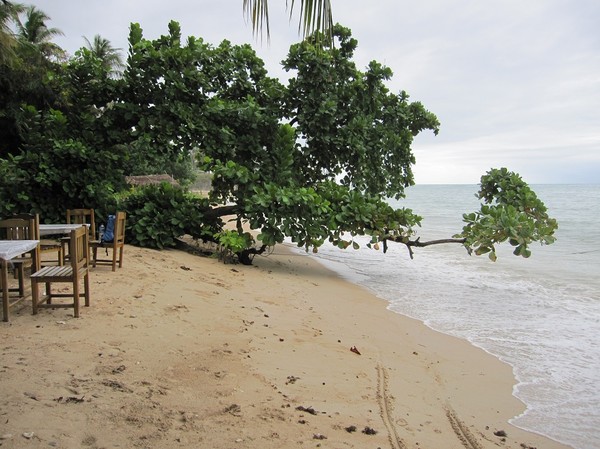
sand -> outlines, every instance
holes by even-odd
[[[109,267],[99,267],[91,273],[92,304],[75,320],[70,309],[43,310],[33,317],[29,301],[12,312],[10,323],[1,323],[0,404],[0,446],[8,448],[316,448],[467,449],[520,448],[552,449],[566,446],[509,425],[508,419],[525,411],[523,404],[511,395],[515,380],[510,367],[464,341],[435,332],[418,322],[386,310],[386,303],[364,289],[343,281],[305,254],[295,254],[280,245],[272,255],[257,257],[253,266],[232,265],[178,250],[157,251],[126,246],[124,267],[113,273]]]

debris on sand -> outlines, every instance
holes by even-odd
[[[296,410],[303,411],[309,413],[313,415],[317,415],[319,413],[311,407],[298,406],[297,408],[296,406]]]

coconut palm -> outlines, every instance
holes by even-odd
[[[103,38],[99,35],[95,35],[93,41],[91,41],[84,37],[89,51],[95,56],[100,59],[104,68],[110,73],[118,73],[124,66],[120,51],[123,49],[113,47],[108,39]]]
[[[300,0],[300,17],[298,31],[304,38],[316,31],[321,32],[325,39],[324,43],[329,44],[332,40],[332,34],[331,34],[333,23],[331,5],[331,0]],[[268,0],[243,0],[243,7],[245,15],[252,21],[254,35],[266,33],[268,39],[270,34],[269,21]],[[290,18],[293,13],[295,4],[295,0],[286,0],[286,7],[290,12]]]
[[[50,41],[56,36],[63,35],[62,31],[56,28],[48,28],[46,22],[51,18],[42,11],[33,6],[28,6],[25,10],[25,22],[19,21],[17,26],[18,30],[17,34],[20,41],[24,44],[33,48],[37,49],[44,58],[59,57],[63,55],[64,51],[56,44]]]
[[[18,15],[25,10],[23,5],[17,3],[13,3],[6,0],[2,0],[0,4],[0,63],[4,64],[10,62],[14,56],[14,50],[17,44],[16,38],[11,26],[18,23]]]

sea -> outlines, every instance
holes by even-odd
[[[527,406],[525,412],[511,419],[512,425],[544,435],[578,449],[600,449],[600,185],[530,185],[547,207],[549,215],[558,221],[557,241],[551,245],[532,244],[532,257],[526,259],[513,255],[509,244],[499,247],[497,261],[492,263],[487,256],[469,256],[461,244],[447,244],[415,249],[412,261],[405,246],[391,243],[386,254],[366,248],[341,250],[329,245],[322,246],[314,257],[349,281],[362,285],[387,301],[390,310],[420,320],[435,330],[465,339],[512,366],[516,380],[513,394]],[[408,207],[424,218],[418,233],[422,241],[450,237],[462,229],[462,214],[479,209],[476,185],[418,185],[407,189],[405,199],[390,202],[395,206]]]

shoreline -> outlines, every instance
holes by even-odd
[[[519,389],[531,390],[527,376],[522,379],[519,375],[523,367],[518,365],[519,359],[513,359],[515,364],[511,363],[511,358],[505,352],[506,358],[499,352],[494,352],[498,347],[491,345],[490,349],[485,347],[485,338],[477,342],[477,333],[465,332],[465,328],[471,331],[475,328],[481,330],[490,329],[485,327],[477,327],[475,320],[470,327],[465,327],[471,318],[469,314],[459,319],[458,331],[454,332],[454,328],[449,321],[444,318],[440,321],[437,311],[431,309],[431,300],[428,306],[434,315],[425,315],[416,303],[421,294],[412,290],[383,288],[389,286],[386,275],[390,275],[390,270],[382,269],[383,273],[377,271],[377,267],[370,268],[377,260],[358,256],[359,260],[365,259],[369,266],[364,268],[349,256],[337,258],[333,253],[327,251],[323,257],[320,253],[312,257],[336,273],[346,281],[365,289],[370,293],[385,301],[386,307],[390,312],[416,320],[433,331],[466,341],[475,348],[483,351],[491,356],[499,362],[507,365],[511,368],[513,383],[512,394],[524,407],[508,420],[509,424],[526,432],[531,432],[569,447],[577,441],[582,442],[583,447],[587,447],[583,438],[589,438],[590,432],[581,433],[585,436],[578,440],[571,434],[562,435],[566,439],[568,435],[571,439],[571,444],[567,441],[560,441],[562,432],[555,430],[566,424],[564,422],[554,426],[554,419],[547,417],[540,420],[540,413],[545,403],[536,402],[536,396],[529,391],[523,392]],[[395,298],[405,298],[409,306],[405,308],[414,315],[403,312],[404,299],[394,302]],[[437,297],[430,292],[438,291],[434,288],[425,288],[422,294]],[[572,428],[576,418],[570,416],[566,419]],[[541,430],[527,426],[530,424],[541,426]],[[408,275],[408,282],[414,281],[414,276]],[[432,324],[423,320],[433,317]],[[382,278],[379,282],[374,281],[378,275]],[[440,303],[439,310],[444,310],[444,306]],[[559,416],[556,416],[557,422],[563,419]],[[518,341],[513,348],[518,348]],[[473,340],[468,336],[474,336]],[[399,278],[396,282],[401,283]],[[551,405],[549,401],[545,404]],[[449,296],[453,295],[452,291]]]
[[[274,448],[302,445],[313,447],[376,447],[400,449],[416,447],[515,448],[565,448],[570,447],[512,425],[507,421],[525,410],[524,404],[511,394],[515,381],[511,366],[467,341],[435,331],[421,322],[387,309],[387,302],[360,285],[352,284],[307,255],[297,255],[281,244],[270,255],[255,258],[253,266],[230,265],[177,250],[157,251],[126,246],[124,267],[113,273],[103,266],[92,271],[92,303],[76,320],[68,309],[45,310],[32,317],[29,303],[14,313],[11,322],[2,326],[2,436],[7,447],[31,447],[31,440],[21,435],[32,432],[42,448],[53,442],[57,447],[139,447]]]

